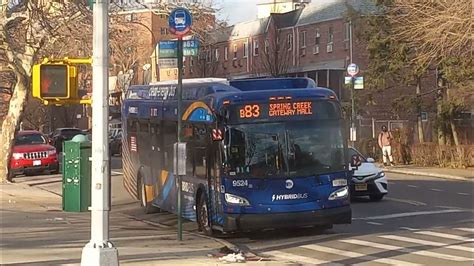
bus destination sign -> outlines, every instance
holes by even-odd
[[[312,101],[301,101],[299,102],[289,102],[271,103],[267,105],[259,104],[251,104],[245,105],[239,109],[239,117],[242,119],[259,118],[262,116],[273,117],[277,118],[278,117],[306,116],[314,114],[313,113]]]

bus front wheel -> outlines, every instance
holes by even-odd
[[[199,198],[198,205],[197,220],[199,228],[205,235],[211,236],[213,235],[213,231],[211,228],[209,221],[209,212],[207,203],[207,199],[206,194],[202,193]]]

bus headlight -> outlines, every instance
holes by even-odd
[[[225,201],[230,204],[242,206],[249,206],[250,204],[248,200],[242,197],[237,196],[232,194],[226,193],[225,194]]]
[[[349,193],[348,187],[346,186],[342,188],[337,190],[330,194],[331,195],[327,198],[330,200],[332,200],[341,199],[347,197]]]

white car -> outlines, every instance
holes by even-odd
[[[353,148],[349,148],[349,156],[358,155],[361,160],[361,166],[359,166],[357,170],[355,170],[352,178],[350,186],[351,190],[351,197],[369,196],[372,201],[378,201],[382,200],[384,196],[388,193],[388,183],[384,171],[375,165],[375,160],[372,158],[365,158],[360,152]]]

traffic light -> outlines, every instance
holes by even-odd
[[[63,101],[74,100],[78,100],[77,79],[77,74],[76,67],[74,66],[62,63],[41,63],[33,66],[32,79],[32,93],[33,97],[38,98],[44,102],[62,103]]]

